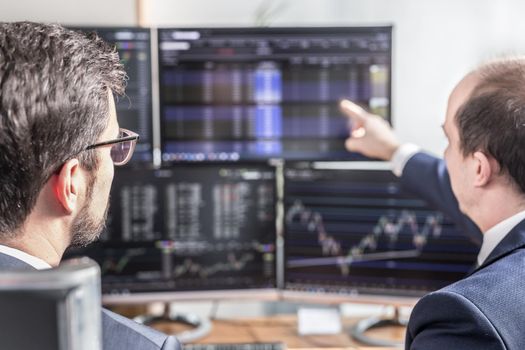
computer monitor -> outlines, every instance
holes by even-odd
[[[284,170],[285,182],[284,200],[285,214],[285,290],[291,296],[307,296],[336,297],[351,299],[361,296],[365,299],[382,301],[395,300],[402,303],[405,297],[414,300],[426,293],[443,287],[462,278],[473,266],[479,247],[468,238],[443,214],[430,207],[421,199],[403,190],[398,180],[384,163],[361,163],[347,164],[306,164],[289,166]]]
[[[118,169],[112,187],[108,225],[99,242],[92,245],[85,250],[73,252],[74,256],[87,254],[101,265],[103,301],[109,303],[119,303],[231,297],[235,295],[250,297],[276,298],[275,245],[276,235],[275,216],[275,170],[267,165],[230,165],[226,166],[218,165],[178,167],[156,170],[134,169]]]
[[[87,33],[96,32],[102,39],[116,47],[128,77],[125,96],[116,97],[116,107],[118,120],[121,127],[137,132],[140,136],[130,166],[146,163],[153,163],[153,118],[152,95],[152,70],[151,47],[151,36],[150,29],[144,28],[100,27],[71,27],[73,29]]]
[[[158,30],[161,137],[163,162],[196,161],[248,161],[281,158],[292,160],[347,160],[364,159],[360,155],[346,152],[343,140],[348,136],[348,126],[338,107],[338,101],[348,97],[391,122],[391,79],[392,27],[383,27],[309,28],[166,28]]]

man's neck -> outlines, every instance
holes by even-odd
[[[56,228],[50,227],[50,225],[33,225],[30,218],[24,227],[14,238],[0,241],[0,244],[19,250],[37,258],[41,259],[53,267],[59,266],[63,253],[67,247],[63,245],[64,239],[53,232],[61,232]]]
[[[487,232],[491,228],[503,221],[525,210],[525,199],[523,195],[508,191],[504,191],[497,193],[490,194],[492,195],[480,197],[477,205],[471,209],[469,215],[478,226],[483,233]]]

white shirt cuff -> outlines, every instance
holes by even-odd
[[[404,168],[406,164],[410,158],[421,150],[420,146],[410,143],[405,143],[400,146],[393,155],[391,161],[392,168],[392,172],[398,177],[402,175]]]

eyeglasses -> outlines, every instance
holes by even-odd
[[[136,143],[140,136],[136,133],[126,129],[120,128],[119,131],[119,138],[94,144],[89,146],[84,149],[88,150],[109,145],[111,145],[111,149],[110,154],[112,159],[115,166],[121,166],[126,164],[130,160],[135,148]]]

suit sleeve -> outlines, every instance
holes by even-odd
[[[451,350],[455,349],[468,350],[502,350],[507,348],[500,336],[484,314],[471,302],[460,294],[449,292],[434,292],[421,299],[413,310],[407,330],[405,350]]]
[[[428,202],[432,206],[446,214],[452,221],[456,223],[469,238],[477,244],[481,244],[482,240],[482,233],[473,221],[461,212],[455,196],[452,191],[448,172],[443,160],[432,156],[428,154],[420,152],[411,157],[405,165],[401,178],[401,184],[404,189],[417,195]]]

